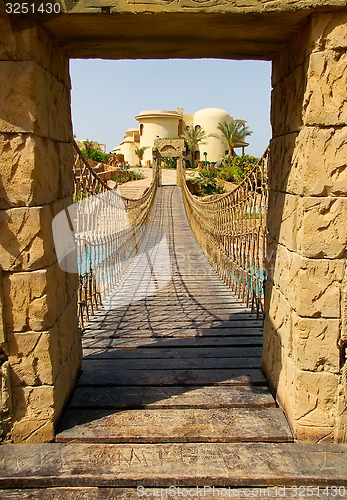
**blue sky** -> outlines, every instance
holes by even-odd
[[[78,139],[88,139],[107,144],[107,152],[120,143],[127,128],[137,126],[136,115],[143,110],[184,108],[185,112],[191,113],[207,107],[215,107],[225,109],[232,117],[248,120],[247,126],[254,132],[248,139],[249,146],[245,152],[258,156],[263,153],[271,137],[270,115],[270,80],[271,66],[269,62],[257,61],[236,61],[211,59],[183,60],[173,59],[169,60],[123,60],[119,61],[97,60],[70,60],[72,87],[72,108],[74,131]]]

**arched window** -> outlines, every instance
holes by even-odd
[[[144,135],[143,134],[143,132],[144,124],[140,124],[140,136]]]
[[[201,128],[201,126],[200,125],[196,125],[195,128],[195,130],[200,130]]]

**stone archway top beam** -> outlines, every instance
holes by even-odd
[[[77,3],[65,2],[66,12],[45,23],[45,27],[59,43],[70,58],[146,59],[151,58],[214,58],[237,59],[273,59],[293,36],[300,31],[308,16],[323,9],[342,8],[346,6],[345,0],[237,0],[133,0],[81,0]]]
[[[187,9],[194,12],[210,11],[227,12],[238,14],[253,13],[284,12],[331,7],[346,7],[346,0],[236,0],[79,0],[69,1],[63,0],[62,4],[65,11],[71,13],[96,13],[103,9],[105,14],[107,7],[111,9],[111,13],[130,12],[160,12],[164,11],[171,12],[181,12]]]
[[[185,145],[183,139],[156,139],[154,142],[153,157],[157,158],[164,157],[175,157],[177,158],[182,157],[185,151]]]

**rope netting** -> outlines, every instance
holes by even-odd
[[[187,215],[194,233],[207,258],[226,284],[246,305],[259,313],[263,311],[264,297],[266,243],[266,222],[268,198],[268,165],[269,149],[267,149],[255,167],[236,189],[226,194],[210,199],[199,198],[191,193],[188,188],[186,182],[182,182],[182,192]]]
[[[75,239],[77,250],[77,264],[79,277],[78,310],[79,321],[82,329],[86,320],[90,318],[102,303],[103,299],[109,294],[122,277],[129,263],[136,253],[144,236],[155,196],[158,183],[158,170],[155,168],[151,186],[140,199],[129,199],[122,196],[117,189],[110,189],[106,183],[99,177],[83,156],[77,145],[74,143],[75,153],[75,159],[73,168],[75,183],[73,216],[70,215],[75,231]]]

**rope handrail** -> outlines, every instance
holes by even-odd
[[[200,199],[190,192],[186,182],[182,182],[182,193],[187,216],[193,231],[207,258],[226,284],[246,305],[259,312],[264,310],[265,259],[266,253],[266,223],[268,196],[268,181],[267,170],[269,154],[268,147],[257,164],[243,181],[232,191],[212,199]]]
[[[73,199],[75,203],[74,220],[79,278],[78,303],[78,314],[80,326],[83,330],[84,325],[100,306],[102,301],[120,280],[133,257],[135,256],[144,236],[156,193],[158,182],[158,169],[155,169],[151,185],[140,199],[131,199],[121,196],[117,189],[112,189],[103,181],[89,164],[74,141],[75,158],[73,169],[75,183]]]

